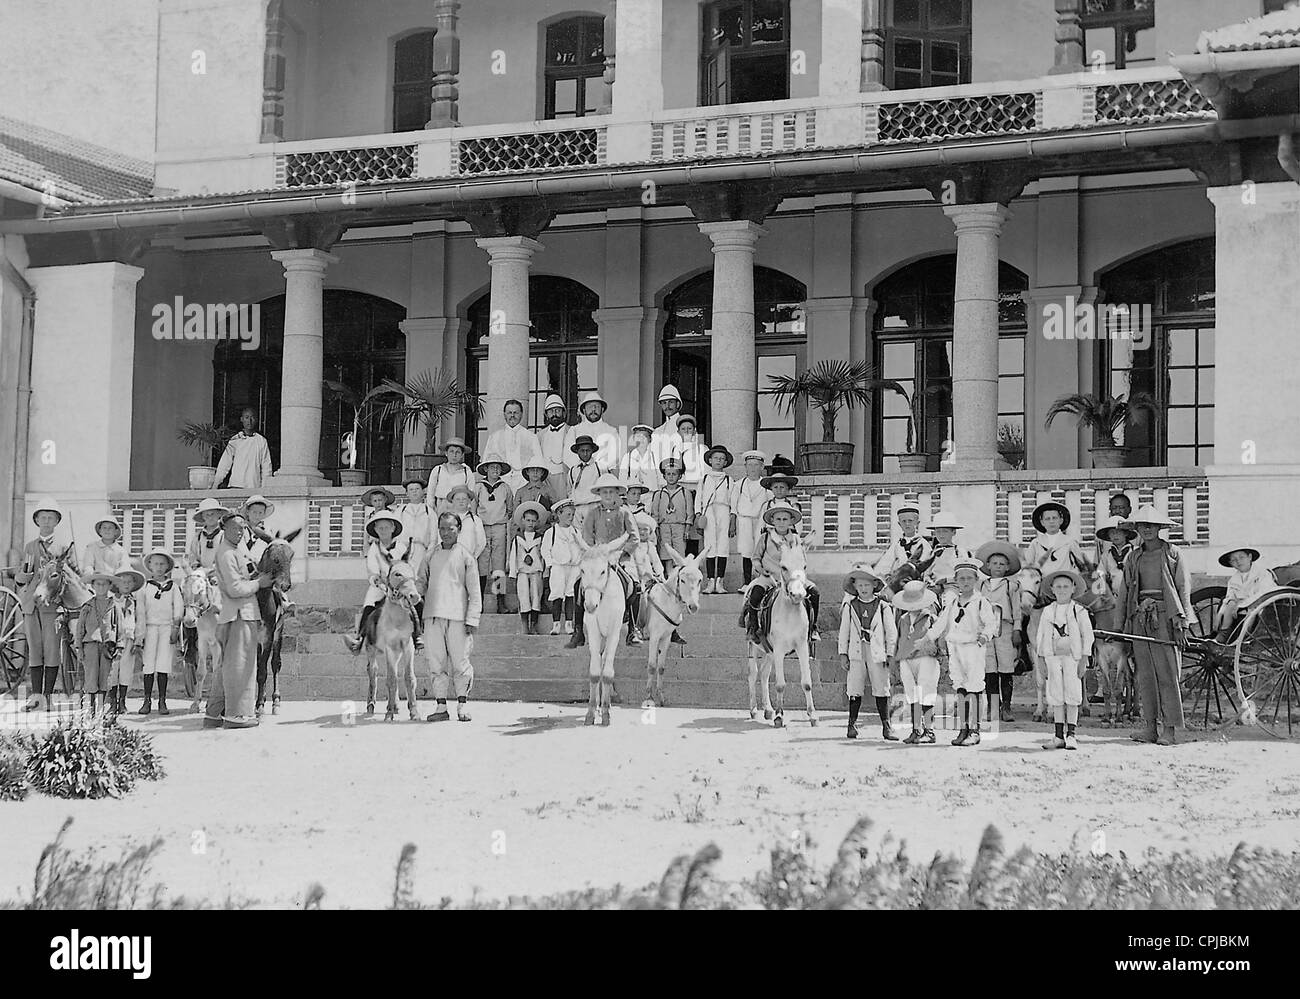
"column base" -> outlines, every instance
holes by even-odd
[[[327,487],[333,484],[317,470],[293,468],[283,468],[273,474],[272,481],[276,487],[307,488]]]

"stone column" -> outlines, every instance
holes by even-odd
[[[1083,0],[1054,0],[1057,22],[1055,37],[1055,59],[1053,67],[1049,70],[1049,74],[1063,74],[1084,72],[1086,57],[1084,50],[1084,33],[1080,22]]]
[[[953,416],[956,469],[968,472],[992,471],[996,461],[998,366],[998,290],[999,234],[1010,213],[1003,205],[995,202],[948,206],[943,209],[956,226],[957,256],[954,304],[953,368]]]
[[[282,0],[270,0],[267,8],[264,59],[262,120],[260,142],[275,142],[284,139],[284,99],[286,60],[283,47],[285,29]]]
[[[284,266],[286,286],[281,395],[281,430],[280,467],[275,474],[276,483],[291,486],[317,486],[327,484],[318,467],[320,442],[323,356],[323,286],[326,267],[338,259],[323,250],[309,248],[272,251],[271,257]]]
[[[612,84],[612,107],[619,117],[643,121],[664,107],[664,95],[662,77],[663,0],[630,0],[616,5],[615,16],[617,41],[621,51],[617,77]],[[605,51],[611,50],[607,39]]]
[[[883,0],[863,0],[863,20],[861,34],[861,52],[860,91],[865,92],[879,91],[886,89],[885,82],[884,8]]]
[[[663,330],[666,319],[662,309],[646,308],[643,312],[640,335],[639,362],[640,369],[639,418],[654,428],[664,420],[657,403],[658,393],[664,383]]]
[[[459,38],[457,34],[458,12],[461,5],[455,0],[434,0],[433,11],[436,32],[433,42],[432,60],[434,76],[432,89],[431,117],[425,128],[431,129],[451,127],[458,125]]]
[[[756,365],[753,264],[756,242],[767,230],[749,220],[700,222],[699,229],[711,238],[714,257],[714,276],[710,368],[712,426],[703,429],[709,442],[723,442],[735,452],[753,448],[756,440]]]
[[[604,418],[612,427],[629,430],[639,420],[639,406],[641,394],[641,373],[639,361],[642,348],[641,339],[645,310],[640,306],[600,308],[592,314],[599,328],[598,353],[598,383],[601,394],[610,404]],[[622,444],[627,440],[621,432]]]
[[[27,490],[29,499],[51,494],[64,503],[68,519],[58,536],[67,537],[67,527],[74,527],[79,546],[94,538],[92,517],[105,511],[110,493],[128,490],[132,444],[132,391],[136,345],[136,287],[144,272],[140,267],[111,262],[29,268],[24,275],[37,296],[31,363],[31,389],[27,449]],[[182,351],[191,345],[153,339],[140,342],[146,363],[158,363],[162,351]],[[150,483],[151,488],[179,487],[182,483]]]
[[[402,320],[399,327],[406,336],[405,381],[409,382],[414,376],[422,372],[440,372],[444,378],[457,377],[457,369],[454,365],[454,353],[461,344],[461,331],[465,321],[455,317],[431,316]],[[423,427],[406,431],[404,438],[404,454],[423,454],[425,450],[425,432]],[[454,434],[455,419],[443,423],[439,428],[437,443]],[[448,367],[447,358],[453,357],[453,366]]]
[[[1206,468],[1211,479],[1210,542],[1214,550],[1241,543],[1229,539],[1242,533],[1243,516],[1248,519],[1253,546],[1261,550],[1265,566],[1294,561],[1300,553],[1295,535],[1296,484],[1300,479],[1300,435],[1285,406],[1294,396],[1294,373],[1300,370],[1300,337],[1294,335],[1296,315],[1300,315],[1300,282],[1295,281],[1294,266],[1300,255],[1300,186],[1288,181],[1256,184],[1248,200],[1239,185],[1212,187],[1207,191],[1216,213],[1216,287],[1214,464]]]
[[[511,398],[526,400],[529,387],[529,271],[533,254],[544,247],[539,241],[525,236],[495,236],[476,239],[477,245],[488,253],[490,258],[491,278],[486,407],[486,425],[489,434],[505,425],[502,410],[505,401]]]
[[[1090,437],[1082,443],[1073,420],[1059,416],[1049,431],[1044,428],[1046,413],[1056,398],[1085,390],[1080,381],[1095,362],[1096,341],[1080,341],[1069,335],[1080,306],[1090,308],[1096,303],[1097,287],[1075,285],[1033,287],[1022,294],[1026,310],[1025,384],[1026,469],[1070,469],[1091,467],[1087,448],[1091,446]]]
[[[601,101],[597,111],[601,114],[611,114],[613,107],[613,88],[616,78],[616,39],[617,5],[615,0],[610,0],[603,22],[604,71],[602,75],[602,88]]]

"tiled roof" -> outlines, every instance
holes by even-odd
[[[1293,7],[1200,34],[1197,48],[1198,52],[1225,52],[1287,48],[1300,46],[1300,7]]]
[[[153,167],[149,163],[67,135],[11,118],[0,116],[0,178],[40,192],[48,190],[56,197],[75,203],[114,201],[147,197],[153,192]]]

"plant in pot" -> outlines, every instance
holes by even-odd
[[[199,451],[209,458],[212,463],[205,465],[192,465],[188,467],[189,488],[197,490],[210,490],[213,486],[220,456],[234,434],[230,429],[209,423],[191,422],[183,423],[177,430],[177,439],[185,446]]]
[[[408,477],[427,476],[433,467],[445,461],[445,456],[437,452],[437,438],[439,426],[458,412],[464,410],[471,427],[476,426],[483,408],[479,397],[460,388],[454,376],[445,376],[440,369],[419,372],[405,384],[389,379],[380,386],[401,395],[400,415],[403,426],[411,433],[423,428],[425,432],[424,450],[422,454],[406,454],[403,473]]]
[[[802,444],[799,448],[800,465],[803,471],[814,474],[847,474],[851,469],[855,445],[835,441],[835,421],[840,410],[869,405],[874,390],[891,384],[876,379],[872,367],[866,362],[852,363],[837,359],[827,359],[819,362],[794,376],[780,375],[769,376],[772,399],[778,408],[792,415],[799,402],[811,403],[820,412],[822,421],[822,441]]]
[[[1044,426],[1047,430],[1058,415],[1066,414],[1074,416],[1079,426],[1091,428],[1093,434],[1093,446],[1091,450],[1094,468],[1115,468],[1124,467],[1127,448],[1116,443],[1115,434],[1129,423],[1138,424],[1150,413],[1156,410],[1155,399],[1148,392],[1136,392],[1127,397],[1100,396],[1092,394],[1074,394],[1062,396],[1055,400],[1047,412]]]
[[[402,393],[383,384],[374,387],[364,394],[339,381],[324,379],[322,385],[328,395],[342,401],[352,409],[352,429],[341,436],[341,455],[347,466],[339,471],[341,486],[359,486],[367,484],[368,470],[356,468],[357,447],[362,426],[368,422],[381,423],[395,415],[402,398]]]
[[[878,380],[875,386],[881,389],[895,392],[901,396],[908,408],[906,427],[905,453],[898,456],[900,473],[911,474],[926,472],[930,454],[915,449],[920,447],[920,436],[919,429],[922,424],[921,402],[926,398],[936,398],[948,396],[952,390],[950,384],[945,382],[933,384],[918,393],[910,394],[901,383],[893,380]]]
[[[1025,459],[1025,442],[1023,428],[1013,423],[1000,423],[998,427],[997,448],[999,454],[1010,470],[1023,470]]]

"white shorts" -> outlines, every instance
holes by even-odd
[[[516,582],[516,592],[519,603],[519,609],[521,613],[541,610],[542,582],[542,574],[538,572],[517,573]]]
[[[974,643],[949,643],[949,672],[953,690],[964,690],[969,693],[983,692],[985,684],[986,653],[984,647]]]
[[[861,660],[850,659],[846,688],[849,697],[864,697],[868,678],[870,682],[872,697],[886,697],[890,695],[890,672],[887,662],[878,663],[873,660],[869,665]]]
[[[727,557],[730,549],[729,527],[730,523],[730,508],[720,504],[711,504],[705,511],[705,527],[702,551],[707,557]]]
[[[755,551],[756,545],[764,526],[760,517],[737,516],[737,533],[736,538],[738,554],[744,558],[752,558]]]
[[[147,675],[157,673],[170,674],[173,660],[173,647],[170,642],[170,634],[172,629],[171,625],[146,625],[143,655],[143,673]]]
[[[1078,674],[1078,660],[1072,657],[1044,656],[1047,669],[1046,697],[1049,705],[1063,704],[1077,706],[1082,704],[1082,681]]]
[[[936,657],[919,656],[915,658],[900,660],[900,676],[902,681],[905,699],[910,704],[921,703],[927,706],[935,705],[940,667]]]
[[[560,600],[571,597],[580,575],[579,566],[574,565],[551,564],[550,570],[549,600]]]

